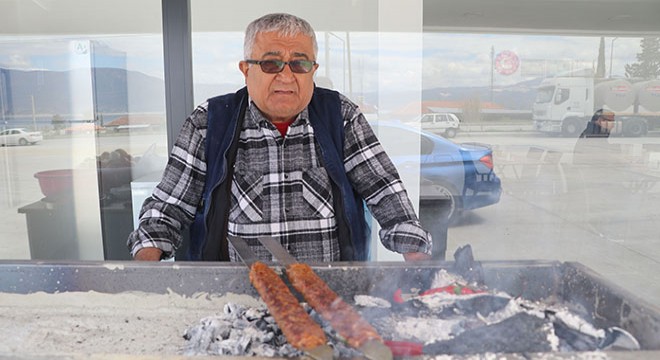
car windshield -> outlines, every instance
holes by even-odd
[[[550,86],[548,87],[543,87],[539,88],[537,92],[537,96],[535,102],[538,103],[548,103],[552,100],[555,88],[554,86]]]

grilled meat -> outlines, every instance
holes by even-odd
[[[252,284],[260,295],[263,300],[267,305],[270,312],[281,329],[287,340],[293,346],[302,350],[308,350],[327,343],[327,339],[323,330],[308,314],[299,303],[283,281],[272,269],[263,263],[258,261],[251,265],[249,277]]]
[[[337,333],[343,337],[349,345],[355,348],[359,348],[369,340],[373,340],[382,341],[376,330],[367,322],[348,304],[340,297],[320,278],[314,272],[308,265],[300,263],[295,263],[287,266],[287,275],[293,286],[297,291],[301,293],[310,306],[316,310],[325,320],[327,320]]]

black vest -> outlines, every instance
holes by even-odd
[[[201,206],[190,229],[190,240],[188,260],[228,261],[227,224],[230,202],[231,180],[233,176],[233,166],[242,123],[248,103],[248,97],[246,87],[235,93],[219,96],[208,100],[208,123],[205,148],[207,167],[206,181]],[[344,169],[343,158],[344,133],[340,99],[337,92],[316,87],[308,108],[311,125],[320,148],[325,168],[331,180],[335,212],[337,220],[341,261],[364,261],[369,259],[369,246],[370,230],[365,218],[364,201],[353,189]]]

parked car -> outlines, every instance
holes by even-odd
[[[422,202],[441,199],[448,200],[448,214],[450,222],[456,220],[465,211],[479,208],[498,203],[501,195],[501,183],[499,177],[494,173],[492,149],[489,145],[477,143],[467,143],[457,144],[441,136],[400,123],[379,122],[377,128],[378,136],[383,138],[396,136],[400,149],[411,149],[410,154],[391,153],[390,155],[400,173],[404,173],[410,169],[418,169],[416,164],[419,163],[420,179],[420,198]],[[421,137],[420,154],[416,150],[415,143],[406,145],[407,139],[415,139]]]
[[[417,121],[419,121],[422,129],[437,133],[441,133],[448,138],[454,138],[460,129],[460,120],[454,113],[425,113]]]
[[[36,131],[27,131],[26,129],[18,128],[11,129],[7,129],[0,132],[0,146],[15,145],[23,145],[34,144],[38,142],[43,140],[42,132]]]

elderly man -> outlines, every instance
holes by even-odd
[[[260,259],[271,260],[270,254],[255,239],[264,236],[275,237],[299,261],[367,260],[369,256],[369,228],[365,220],[364,201],[382,228],[379,235],[385,247],[404,256],[406,260],[430,259],[431,236],[422,228],[396,170],[356,105],[338,92],[315,87],[312,77],[318,67],[316,59],[318,49],[314,31],[305,20],[286,14],[270,14],[255,20],[247,27],[244,44],[244,60],[238,63],[247,86],[237,92],[213,98],[198,107],[186,120],[174,146],[161,182],[143,205],[139,227],[129,236],[128,245],[134,258],[140,260],[157,260],[171,257],[182,241],[181,229],[190,224],[189,260],[234,261],[239,259],[227,239],[227,234],[245,238]]]

